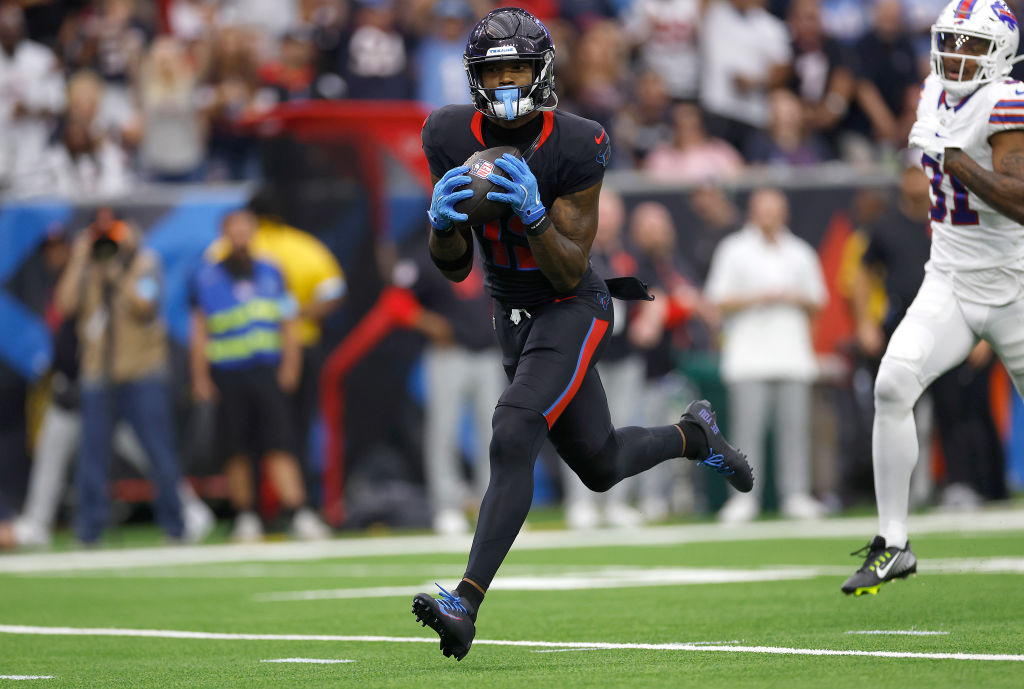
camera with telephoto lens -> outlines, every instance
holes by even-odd
[[[94,260],[104,260],[117,254],[120,245],[127,237],[130,230],[125,222],[117,218],[112,209],[102,208],[97,211],[95,219],[90,228],[93,239],[91,254]]]

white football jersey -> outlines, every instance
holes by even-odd
[[[1024,259],[1024,227],[994,210],[953,176],[943,171],[940,163],[924,155],[921,163],[932,182],[930,191],[932,240],[930,267],[955,275],[954,284],[959,295],[972,301],[996,304],[1019,298],[1019,269]],[[936,117],[951,139],[962,146],[962,150],[983,168],[992,170],[992,149],[988,138],[999,132],[1024,128],[1024,83],[1010,79],[984,85],[957,104],[948,97],[937,77],[929,75],[923,85],[917,112],[918,119]]]

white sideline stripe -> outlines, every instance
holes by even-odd
[[[810,579],[825,574],[845,573],[848,568],[798,567],[753,569],[694,568],[608,568],[599,570],[554,572],[540,576],[505,576],[494,581],[489,590],[532,591],[576,590],[703,584],[741,583]],[[435,588],[431,581],[417,586],[405,586],[323,589],[263,593],[254,595],[253,600],[263,602],[298,601],[406,596]]]
[[[850,567],[826,566],[793,566],[776,568],[744,569],[667,567],[624,567],[589,569],[548,570],[533,576],[502,576],[492,583],[491,590],[520,591],[557,591],[620,588],[806,580],[823,576],[846,576]],[[428,580],[419,585],[376,587],[358,587],[255,593],[252,599],[256,602],[283,602],[369,598],[402,597],[434,589],[434,584]],[[1001,573],[1024,574],[1024,558],[998,557],[931,560],[919,560],[920,569],[931,575],[972,573],[985,574]],[[415,568],[410,568],[410,577],[416,574]]]
[[[575,649],[630,650],[650,650],[749,653],[781,655],[832,656],[854,656],[908,659],[968,660],[1024,662],[1024,655],[998,654],[939,653],[844,650],[757,646],[705,645],[690,643],[629,643],[529,641],[476,639],[473,644],[513,647]],[[165,638],[182,639],[356,642],[413,643],[437,644],[437,638],[372,636],[252,634],[109,628],[44,627],[16,625],[0,625],[0,633],[27,635],[54,635]]]
[[[353,663],[357,661],[348,659],[326,659],[304,658],[283,658],[281,659],[264,659],[259,662],[264,663],[296,663],[319,664],[330,664]]]
[[[936,636],[947,635],[951,632],[945,631],[906,630],[853,630],[845,632],[848,634],[859,635],[895,635],[918,636]]]
[[[0,675],[0,679],[11,680],[30,680],[49,679],[53,679],[55,676],[45,676],[23,675]]]
[[[14,554],[0,558],[0,573],[25,573],[218,563],[300,561],[375,556],[465,554],[472,544],[472,535],[453,537],[425,535],[416,536],[340,538],[319,542],[301,542],[186,546],[88,551]],[[675,545],[684,543],[748,541],[753,540],[849,538],[863,541],[878,530],[875,517],[829,519],[807,522],[786,520],[759,522],[733,527],[716,524],[676,525],[583,532],[563,530],[553,531],[528,531],[518,535],[515,545],[516,550],[557,549],[589,547]],[[910,516],[909,529],[912,534],[1024,531],[1024,510],[998,509],[973,513],[968,521],[960,515],[943,513]]]

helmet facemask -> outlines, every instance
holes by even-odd
[[[983,34],[962,29],[946,31],[933,26],[932,35],[931,64],[933,73],[938,77],[947,93],[957,98],[962,98],[983,85],[1005,76],[1009,70],[998,69],[996,57],[999,49],[992,37]],[[974,65],[973,74],[967,76],[972,70]]]
[[[472,100],[476,108],[488,116],[504,120],[513,120],[526,115],[535,110],[553,110],[557,102],[548,104],[554,94],[553,89],[554,81],[553,68],[555,63],[552,49],[540,54],[518,54],[513,51],[507,56],[464,57],[464,66],[467,73]],[[482,74],[484,66],[503,61],[523,61],[531,64],[533,77],[530,84],[521,86],[501,86],[494,88],[484,88]]]

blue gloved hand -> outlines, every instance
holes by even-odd
[[[468,220],[468,215],[456,212],[453,205],[474,195],[471,189],[466,189],[459,191],[454,191],[458,187],[470,183],[470,179],[466,174],[470,168],[464,165],[453,168],[444,174],[434,187],[428,217],[431,225],[434,230],[442,233],[450,231],[455,221],[462,222]]]
[[[506,153],[494,163],[509,175],[510,180],[491,172],[487,177],[488,180],[506,190],[508,193],[489,192],[486,198],[495,201],[508,203],[523,223],[528,225],[536,222],[547,213],[540,199],[537,180],[525,161]]]

